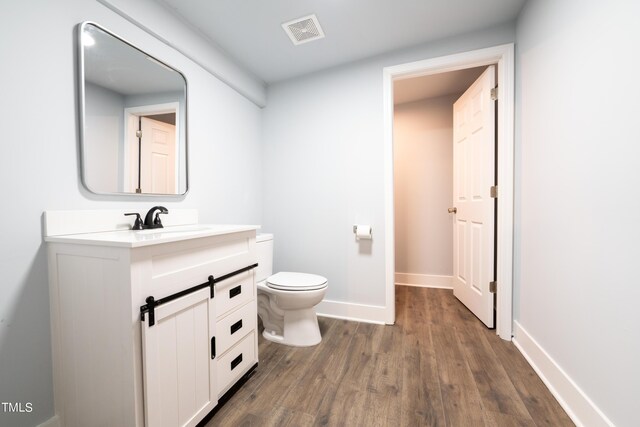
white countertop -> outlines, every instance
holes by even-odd
[[[45,242],[67,243],[91,245],[133,248],[192,239],[256,230],[261,227],[257,225],[225,225],[203,224],[173,226],[157,229],[152,229],[136,231],[130,230],[115,231],[49,236],[45,237]]]

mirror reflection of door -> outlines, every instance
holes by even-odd
[[[147,117],[141,117],[141,128],[142,132],[141,145],[141,157],[139,169],[140,179],[140,186],[141,192],[159,194],[173,194],[176,192],[175,187],[175,124],[169,124]]]
[[[128,156],[124,179],[126,191],[134,193],[155,194],[176,194],[178,175],[177,177],[176,116],[176,112],[169,112],[163,110],[157,114],[138,114],[127,111],[127,150]]]

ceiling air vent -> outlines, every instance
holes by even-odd
[[[306,16],[282,24],[282,26],[294,45],[297,45],[323,38],[325,36],[323,31],[315,14]]]

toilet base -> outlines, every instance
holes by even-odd
[[[274,331],[270,331],[266,327],[262,334],[265,339],[281,344],[297,347],[307,347],[317,345],[322,341],[316,314],[314,308],[308,308],[297,310],[288,310],[284,312],[284,336],[278,334]]]

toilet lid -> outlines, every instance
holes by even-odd
[[[327,286],[327,279],[321,276],[312,274],[291,272],[279,272],[269,277],[266,282],[268,287],[281,290],[290,290],[292,291],[297,290],[301,291],[306,290],[314,290],[321,289]]]

